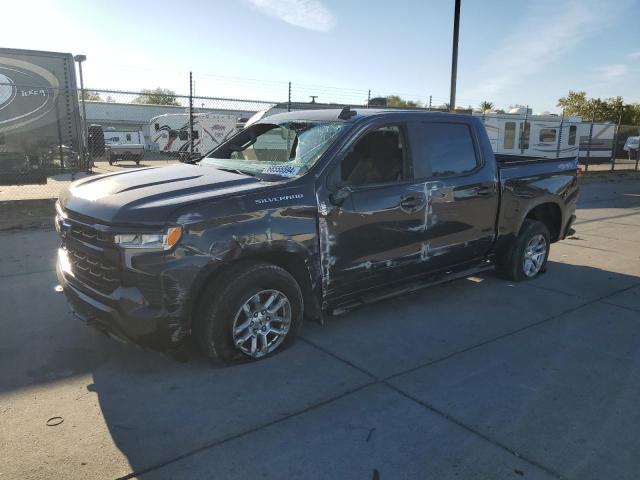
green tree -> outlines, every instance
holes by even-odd
[[[494,106],[494,105],[492,102],[488,101],[484,101],[480,103],[479,108],[480,112],[485,113],[485,112],[493,110]]]
[[[386,101],[388,107],[401,108],[417,108],[422,107],[422,103],[418,101],[409,100],[405,100],[398,96],[394,95],[386,96],[387,103]]]
[[[604,121],[617,122],[621,114],[621,124],[640,125],[640,104],[636,103],[630,104],[625,104],[623,98],[619,96],[606,99],[596,98],[588,98],[586,92],[582,91],[569,91],[568,95],[559,99],[557,106],[563,108],[566,115],[579,115],[586,121],[593,119],[597,121]]]
[[[131,103],[143,104],[166,105],[179,106],[175,92],[169,89],[164,89],[160,87],[152,90],[143,89],[140,96],[136,97]]]
[[[80,99],[82,100],[89,101],[102,101],[102,99],[98,92],[86,90],[82,90],[80,95]]]

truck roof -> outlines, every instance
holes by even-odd
[[[439,118],[450,118],[471,117],[471,115],[456,113],[429,111],[410,109],[399,109],[369,108],[363,107],[350,110],[356,114],[345,120],[338,117],[344,109],[297,110],[290,112],[276,114],[264,117],[256,123],[272,123],[290,120],[329,121],[343,120],[344,121],[354,121],[366,117],[380,115],[392,115],[405,114],[431,116],[436,116]]]

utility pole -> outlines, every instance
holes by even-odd
[[[80,161],[82,165],[86,160],[86,153],[88,149],[88,132],[85,101],[85,96],[83,80],[82,62],[86,61],[87,57],[84,55],[75,55],[74,60],[78,63],[80,79],[81,98],[82,112],[83,110],[82,119],[82,132],[80,142]],[[88,166],[88,171],[90,171],[91,165],[91,160]]]
[[[193,82],[192,73],[190,70],[189,79],[190,84],[189,99],[189,148],[190,156],[189,161],[193,157],[193,153],[194,148],[193,141]]]
[[[432,95],[430,95],[429,98],[429,105],[428,110],[431,111],[432,109]]]
[[[288,102],[287,111],[290,112],[291,110],[291,90],[292,88],[291,81],[289,81],[288,86]]]
[[[369,88],[368,92],[367,103],[367,108],[371,107],[370,106],[371,95],[371,91]]]
[[[461,0],[455,0],[454,24],[453,33],[452,59],[451,76],[451,81],[450,100],[449,105],[450,111],[455,111],[456,93],[457,69],[458,53],[459,33],[460,11]]]

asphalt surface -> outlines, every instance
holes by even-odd
[[[532,282],[513,284],[489,274],[456,281],[331,318],[324,327],[309,322],[296,345],[271,359],[230,368],[212,368],[194,352],[186,363],[116,342],[72,319],[62,295],[55,292],[54,258],[57,244],[54,232],[40,230],[0,233],[0,479],[64,478],[223,479],[286,478],[375,479],[422,478],[445,479],[637,479],[640,474],[640,411],[637,406],[640,395],[640,181],[593,182],[582,189],[576,236],[553,246],[547,274]]]

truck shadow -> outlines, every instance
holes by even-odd
[[[251,431],[328,400],[371,380],[346,364],[300,340],[290,349],[266,360],[225,368],[214,368],[191,348],[187,350],[188,362],[181,363],[160,354],[126,346],[102,352],[110,358],[93,370],[93,383],[86,388],[97,395],[101,412],[114,443],[127,458],[133,472],[141,472],[173,460],[194,451],[205,449],[245,432]],[[361,339],[363,352],[374,351],[366,348],[368,321],[391,323],[402,318],[398,307],[404,305],[408,310],[428,312],[442,296],[443,289],[454,288],[456,293],[447,302],[465,302],[489,292],[507,302],[519,302],[501,293],[510,284],[496,278],[493,273],[486,273],[477,281],[460,280],[438,287],[364,307],[339,317],[330,318],[326,326],[306,325],[315,339],[321,342],[337,332],[351,330],[350,334]],[[430,322],[413,322],[403,326],[405,335],[416,337],[434,336],[434,325],[438,328],[439,342],[446,344],[439,356],[444,357],[485,341],[492,332],[492,307],[486,302],[466,318],[459,318],[453,315]],[[640,278],[589,267],[550,262],[548,273],[540,281],[541,285],[523,286],[535,301],[546,302],[550,297],[544,282],[545,277],[557,277],[560,284],[571,283],[584,294],[585,299],[601,296],[598,287],[619,290],[639,284]],[[482,328],[474,328],[461,345],[459,338],[442,337],[448,325],[461,322],[483,323]],[[522,322],[515,322],[520,306],[516,305],[513,310],[513,331],[523,328]],[[578,295],[567,290],[560,300]],[[392,348],[401,351],[405,347],[400,343]],[[368,360],[362,357],[357,364],[366,365]],[[506,332],[495,330],[495,337]],[[429,358],[429,352],[424,352],[423,358]],[[340,356],[347,352],[333,352]]]

